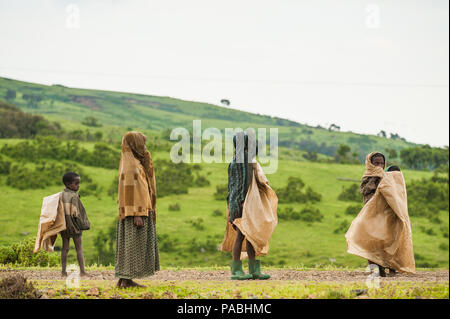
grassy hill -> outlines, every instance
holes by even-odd
[[[15,91],[17,95],[8,101],[28,113],[41,115],[48,120],[60,123],[63,129],[69,131],[78,130],[102,133],[102,141],[116,146],[124,133],[132,128],[146,133],[158,147],[151,149],[154,160],[169,160],[170,144],[161,138],[161,132],[176,127],[192,128],[192,120],[201,119],[203,128],[216,127],[220,129],[240,127],[279,127],[279,161],[277,174],[267,175],[273,188],[279,189],[285,186],[289,177],[300,177],[306,185],[322,195],[322,201],[313,205],[323,214],[323,220],[314,223],[297,220],[280,219],[271,242],[269,255],[263,258],[263,263],[277,267],[320,267],[328,265],[342,267],[365,267],[365,261],[360,258],[347,254],[344,233],[354,216],[346,213],[347,207],[356,203],[337,200],[343,187],[359,180],[364,170],[364,166],[308,162],[302,156],[306,150],[319,151],[319,159],[326,159],[334,153],[339,144],[346,144],[362,158],[370,151],[392,149],[399,150],[414,144],[398,139],[390,139],[347,132],[333,132],[281,119],[238,111],[209,104],[185,101],[171,98],[116,92],[69,88],[58,85],[48,86],[0,78],[0,99],[4,99],[9,89]],[[228,265],[230,254],[216,251],[224,235],[225,226],[226,200],[215,200],[216,186],[225,184],[227,180],[227,164],[210,164],[200,163],[200,174],[209,180],[210,185],[203,187],[191,187],[187,194],[172,195],[158,198],[158,215],[157,230],[160,237],[161,265],[165,267]],[[0,245],[8,245],[35,236],[43,197],[60,191],[63,187],[54,185],[39,189],[20,190],[7,185],[7,176],[0,176]],[[117,170],[84,165],[77,163],[84,173],[92,178],[99,188],[98,196],[89,195],[82,198],[92,225],[91,230],[85,232],[83,239],[86,259],[90,264],[99,262],[95,244],[97,236],[101,231],[108,237],[117,217],[117,202],[108,192],[117,177]],[[440,211],[439,215],[440,223],[434,223],[424,217],[411,217],[417,267],[435,267],[448,268],[448,235],[449,211]],[[407,182],[431,176],[431,172],[403,170]],[[25,168],[33,168],[40,164],[1,155]],[[305,204],[279,204],[279,212],[283,213],[289,206],[297,211],[307,206]],[[96,118],[102,126],[92,127],[81,123],[89,116]],[[21,143],[22,139],[0,139],[0,146]],[[90,152],[95,149],[94,142],[80,142],[81,146]],[[168,207],[176,204],[180,205],[180,210],[172,210]],[[73,248],[70,253],[71,262],[76,261]],[[54,160],[46,158],[46,162],[53,164]],[[82,182],[81,189],[88,185]]]
[[[201,119],[203,128],[214,127],[219,129],[240,127],[244,129],[248,127],[258,128],[263,127],[268,128],[275,127],[279,128],[279,145],[290,148],[313,151],[330,156],[334,154],[340,144],[347,144],[363,161],[365,154],[376,149],[384,152],[388,148],[398,150],[415,144],[399,139],[383,138],[378,136],[357,134],[350,132],[337,132],[322,128],[313,127],[280,118],[249,113],[205,103],[201,103],[165,97],[117,92],[71,88],[59,85],[50,86],[19,81],[0,77],[0,98],[5,99],[8,90],[12,90],[16,93],[16,97],[8,101],[29,113],[43,115],[48,119],[61,122],[65,128],[75,128],[80,127],[82,121],[89,116],[95,117],[104,126],[103,131],[116,140],[121,135],[116,131],[124,131],[129,128],[159,132],[177,127],[183,127],[192,130],[192,120]]]

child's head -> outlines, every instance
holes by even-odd
[[[371,158],[371,163],[376,166],[378,166],[384,169],[385,167],[385,158],[383,154],[379,153],[375,153]]]
[[[397,171],[401,171],[399,167],[394,165],[393,166],[389,166],[386,171],[388,172]]]
[[[69,172],[64,175],[62,180],[63,180],[64,185],[69,189],[74,191],[78,191],[80,186],[81,179],[79,175],[77,173],[71,172]]]

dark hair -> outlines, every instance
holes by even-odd
[[[73,172],[68,172],[63,176],[62,180],[65,186],[66,186],[74,181],[75,178],[80,176],[77,173]]]
[[[391,166],[387,168],[387,172],[396,171],[401,171],[399,167],[394,165],[392,166]]]
[[[250,150],[255,152],[254,156],[258,155],[258,142],[254,136],[249,136],[247,133],[243,132],[237,132],[233,137],[233,143],[235,150],[237,147],[237,139],[243,137],[244,139],[244,151],[248,151],[250,145]]]

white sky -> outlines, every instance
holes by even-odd
[[[448,1],[428,0],[365,1],[361,0],[318,0],[310,1],[282,0],[270,1],[236,0],[218,1],[214,0],[166,1],[135,0],[121,1],[54,0],[12,1],[0,0],[0,76],[38,83],[159,95],[218,104],[221,98],[230,98],[233,108],[291,119],[303,123],[326,126],[334,122],[346,131],[375,134],[381,130],[397,133],[411,141],[439,146],[449,145],[449,13]]]

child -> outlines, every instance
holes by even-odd
[[[393,166],[389,166],[386,170],[386,172],[401,171],[399,167],[394,165]]]
[[[73,172],[68,172],[63,177],[63,182],[66,187],[63,191],[61,196],[66,224],[66,229],[61,232],[62,242],[63,243],[61,255],[62,273],[63,277],[67,276],[66,268],[68,251],[69,252],[70,238],[73,238],[77,255],[77,259],[80,267],[80,276],[87,276],[84,265],[84,259],[82,245],[82,231],[90,229],[90,224],[84,207],[80,199],[78,192],[80,185],[81,179],[79,175]]]
[[[277,223],[277,205],[278,199],[275,193],[270,187],[262,170],[255,158],[257,154],[256,140],[253,135],[248,135],[243,132],[238,132],[233,139],[235,150],[235,155],[228,168],[227,223],[225,237],[220,249],[224,251],[232,251],[233,258],[231,262],[231,280],[258,279],[262,280],[269,279],[271,275],[261,273],[260,262],[256,257],[266,255],[268,251],[268,243]],[[241,258],[248,257],[249,275],[243,271]]]
[[[372,197],[375,193],[379,183],[381,179],[379,176],[364,176],[361,183],[360,188],[360,192],[363,196],[363,201],[365,205]],[[376,152],[369,158],[372,164],[383,169],[385,168],[385,156],[381,153]]]

